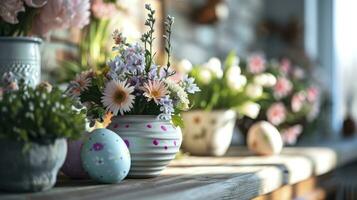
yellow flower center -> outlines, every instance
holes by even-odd
[[[155,90],[154,89],[151,93],[152,96],[156,98],[159,97],[160,94],[159,91]]]

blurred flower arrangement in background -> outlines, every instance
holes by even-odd
[[[77,52],[76,56],[73,56],[68,59],[61,61],[61,67],[57,70],[53,72],[57,78],[59,82],[67,82],[73,79],[77,73],[86,70],[91,69],[98,72],[104,69],[106,65],[106,62],[112,55],[111,47],[112,43],[108,43],[107,40],[111,33],[114,25],[117,27],[126,18],[125,13],[129,11],[127,7],[130,3],[123,0],[92,0],[90,3],[90,13],[91,13],[89,25],[82,29],[79,35],[79,39],[78,44],[75,45]],[[133,29],[127,24],[124,25],[126,31]]]
[[[206,110],[219,110],[232,109],[236,111],[240,114],[254,119],[258,116],[260,109],[260,105],[256,103],[259,99],[263,97],[263,92],[262,88],[252,84],[242,72],[239,66],[239,58],[233,51],[227,56],[222,69],[222,64],[218,58],[211,58],[207,63],[193,67],[185,60],[182,61],[176,66],[180,72],[185,72],[192,76],[196,79],[198,87],[203,91],[192,96],[192,101],[195,103],[191,109]]]
[[[299,136],[307,126],[312,124],[320,112],[320,89],[314,84],[311,76],[304,68],[293,65],[289,59],[284,58],[279,61],[275,60],[267,61],[262,54],[255,53],[249,56],[243,68],[243,73],[254,86],[252,87],[261,87],[263,92],[263,98],[258,99],[258,102],[261,106],[261,110],[258,118],[254,120],[247,118],[241,119],[239,123],[243,132],[247,130],[254,121],[261,120],[267,120],[278,128],[282,135],[283,141],[287,144],[295,144]]]
[[[171,68],[170,58],[171,54],[171,30],[173,22],[173,17],[167,16],[165,23],[165,48],[167,55],[167,64],[163,66],[156,65],[154,60],[156,54],[153,50],[154,35],[154,27],[155,21],[154,17],[155,11],[148,5],[145,6],[148,12],[148,18],[144,25],[148,27],[148,31],[142,35],[141,39],[143,46],[138,43],[128,43],[126,37],[120,32],[116,30],[113,34],[113,39],[115,43],[113,50],[115,57],[108,62],[109,68],[100,73],[92,70],[83,72],[74,79],[70,84],[67,90],[67,94],[74,98],[78,98],[83,105],[88,109],[88,116],[93,126],[96,121],[103,122],[112,116],[125,115],[155,115],[164,120],[171,120],[176,125],[182,125],[182,120],[180,115],[180,111],[190,109],[189,95],[199,91],[199,89],[194,82],[194,79],[187,76],[180,80],[176,80],[172,78],[175,73]]]
[[[58,0],[54,1],[44,0],[4,0],[0,2],[0,36],[34,36],[47,37],[51,31],[61,29],[66,29],[71,27],[82,28],[89,23],[89,18],[90,14],[89,9],[90,5],[89,0]]]
[[[77,52],[77,56],[71,57],[60,62],[61,67],[54,72],[59,82],[67,82],[73,79],[76,74],[84,70],[92,69],[95,71],[103,69],[105,67],[106,61],[110,54],[110,48],[108,48],[106,44],[107,38],[110,34],[109,26],[111,22],[113,17],[118,13],[121,8],[116,0],[92,0],[89,5],[91,14],[90,18],[90,22],[88,26],[81,30],[79,34],[79,41],[76,45]]]

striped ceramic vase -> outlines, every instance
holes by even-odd
[[[156,116],[142,115],[130,115],[128,116],[123,116],[113,117],[111,124],[107,128],[117,133],[124,141],[128,147],[131,155],[132,162],[128,177],[133,178],[149,178],[158,176],[162,171],[168,165],[170,161],[174,159],[177,152],[179,151],[182,139],[181,129],[173,126],[170,121],[158,119]]]

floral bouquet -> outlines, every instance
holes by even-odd
[[[315,120],[319,113],[320,100],[319,88],[312,83],[312,79],[304,69],[298,66],[294,66],[287,58],[283,59],[278,63],[275,59],[268,63],[261,54],[252,54],[247,60],[245,67],[243,70],[249,80],[262,87],[264,92],[263,97],[258,102],[261,106],[261,111],[258,117],[258,120],[266,120],[276,126],[281,133],[284,142],[288,144],[292,144],[296,143],[298,137],[303,132],[303,128],[310,124]],[[240,124],[242,128],[247,130],[254,120],[246,119],[247,124]]]
[[[116,0],[92,0],[90,3],[90,23],[80,31],[78,44],[75,46],[77,50],[73,56],[71,55],[60,61],[61,67],[53,71],[54,76],[58,82],[68,82],[74,79],[77,73],[85,70],[92,69],[95,71],[102,70],[106,65],[106,60],[111,56],[111,48],[107,41],[107,37],[110,33],[111,26],[118,23],[118,21],[124,19],[124,18],[119,15],[128,12],[123,6],[124,2],[120,3]]]
[[[195,102],[193,106],[193,111],[183,113],[185,126],[183,130],[184,135],[183,146],[184,150],[193,155],[208,156],[221,156],[225,154],[231,143],[232,138],[236,121],[238,115],[250,116],[251,118],[255,118],[259,115],[260,106],[255,102],[262,97],[262,89],[253,88],[245,75],[241,74],[241,69],[239,66],[239,60],[235,53],[231,52],[227,57],[223,66],[218,58],[211,58],[208,62],[202,65],[193,67],[189,72],[197,81],[197,85],[203,91],[192,96],[191,100]],[[188,61],[183,61],[176,67],[181,71],[185,71],[189,65],[183,66],[179,66]]]
[[[171,68],[170,58],[171,54],[171,32],[173,22],[173,18],[168,16],[165,21],[165,49],[168,56],[166,66],[160,66],[154,63],[155,55],[153,51],[154,36],[153,38],[155,20],[154,15],[155,11],[148,5],[144,6],[148,11],[148,18],[144,24],[150,29],[142,35],[141,39],[143,46],[138,43],[129,44],[123,34],[117,31],[113,32],[113,37],[115,44],[113,50],[116,55],[113,59],[109,60],[107,69],[101,72],[86,71],[77,76],[75,80],[71,82],[67,90],[67,94],[75,98],[78,98],[83,105],[88,108],[88,117],[94,126],[95,121],[104,122],[107,116],[126,115],[157,115],[160,119],[171,120],[176,125],[182,125],[180,111],[190,109],[189,95],[199,91],[193,79],[186,76],[183,80],[175,80],[171,78],[176,73]]]
[[[259,115],[260,106],[255,102],[262,97],[263,91],[262,87],[249,83],[247,77],[241,73],[241,69],[239,66],[239,59],[233,52],[228,55],[224,64],[224,70],[222,67],[220,60],[216,58],[212,58],[206,63],[201,66],[196,66],[188,73],[195,78],[199,87],[203,91],[192,96],[192,100],[197,104],[194,104],[192,109],[209,110],[233,109],[239,113],[250,117],[251,118],[255,118]]]
[[[81,28],[89,23],[89,6],[90,8],[89,0],[2,0],[0,3],[0,36],[26,36],[30,35],[45,36],[52,30],[61,29],[65,29],[71,27],[76,27]]]

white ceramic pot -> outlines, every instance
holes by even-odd
[[[28,84],[32,86],[36,85],[40,82],[41,68],[41,62],[40,45],[42,41],[40,38],[30,37],[0,37],[0,77],[7,72],[11,72],[15,75],[18,80],[22,79]]]
[[[183,133],[183,146],[184,150],[194,155],[207,156],[221,156],[225,154],[231,143],[233,133],[236,119],[236,113],[232,110],[226,110],[204,111],[199,110],[195,111],[191,111],[183,113],[184,126]]]
[[[180,148],[182,140],[182,136],[181,129],[174,127],[170,121],[157,119],[157,116],[133,115],[123,116],[113,117],[111,124],[107,128],[117,133],[125,142],[129,149],[131,157],[131,167],[128,176],[130,178],[149,178],[158,176],[169,163],[170,161],[174,159],[176,154]]]

